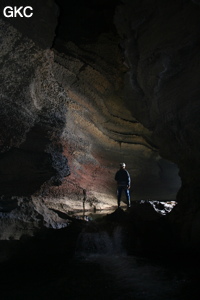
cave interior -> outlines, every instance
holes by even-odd
[[[0,251],[2,299],[116,299],[157,300],[188,299],[200,294],[198,285],[200,244],[200,203],[199,198],[200,130],[199,126],[200,94],[199,80],[200,76],[200,0],[78,0],[74,1],[56,0],[30,1],[20,0],[17,7],[30,5],[33,9],[33,16],[29,18],[19,16],[10,18],[3,15],[4,6],[16,7],[16,1],[1,0],[0,31],[1,44],[0,49],[0,102]],[[121,209],[117,207],[115,174],[121,162],[125,162],[131,178],[131,208],[126,210],[126,200],[123,194]],[[137,272],[141,285],[136,281]]]

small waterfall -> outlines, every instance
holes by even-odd
[[[86,228],[79,236],[75,255],[75,259],[78,259],[79,263],[97,264],[108,279],[112,280],[113,284],[112,289],[114,295],[112,299],[119,300],[126,299],[149,300],[176,300],[180,299],[181,291],[185,281],[185,274],[181,274],[165,266],[153,263],[147,259],[127,255],[123,245],[123,227],[118,226],[111,230],[111,233],[105,230],[100,230],[100,228]],[[107,291],[105,289],[105,297]]]
[[[118,225],[113,231],[110,235],[107,231],[103,231],[91,232],[83,231],[79,236],[77,243],[76,252],[76,256],[86,257],[96,255],[121,255],[126,252],[123,248],[122,243],[123,238],[122,233],[122,228]]]

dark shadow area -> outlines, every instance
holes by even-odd
[[[56,0],[56,4],[57,4],[59,8],[59,12],[58,25],[56,29],[56,36],[53,47],[57,50],[63,52],[64,42],[71,41],[78,45],[84,43],[90,42],[95,42],[96,40],[102,32],[108,32],[111,30],[115,31],[116,30],[112,21],[114,13],[116,6],[119,2],[114,0],[104,1],[96,1],[92,0],[86,1],[82,1],[80,0],[72,2],[68,2],[61,0]]]
[[[57,140],[52,141],[51,137],[46,133],[54,130],[61,131],[64,125],[64,121],[59,121],[56,130],[52,124],[52,128],[41,127],[40,125],[36,125],[27,133],[25,141],[17,148],[12,148],[8,151],[0,154],[0,195],[9,196],[26,196],[34,194],[35,192],[39,190],[43,183],[51,180],[51,184],[57,185],[61,184],[62,178],[69,175],[69,168],[67,162],[67,158],[62,155],[63,150],[61,145]]]
[[[43,183],[51,178],[55,174],[55,170],[52,168],[51,159],[51,155],[47,153],[41,152],[28,151],[23,149],[19,149],[15,148],[5,153],[0,155],[0,194],[6,196],[19,195],[30,195],[37,191]]]
[[[44,0],[43,2],[34,1],[28,2],[25,0],[20,0],[16,3],[14,0],[10,0],[9,3],[5,0],[1,0],[0,4],[1,16],[5,21],[9,23],[16,28],[25,36],[32,39],[36,44],[43,48],[47,48],[51,47],[54,35],[54,31],[57,23],[58,11],[56,6],[53,1]],[[18,17],[12,17],[8,18],[4,17],[3,13],[3,9],[7,6],[16,7],[17,4],[17,8],[23,6],[23,8],[30,5],[33,9],[33,11],[28,10],[26,14],[33,12],[33,16],[29,18],[17,16]],[[19,12],[23,13],[23,9]],[[9,12],[6,13],[9,14]]]
[[[1,254],[0,275],[1,299],[5,300],[14,299],[98,299],[127,299],[145,300],[150,299],[159,300],[162,294],[164,299],[185,300],[200,294],[198,283],[199,271],[199,257],[187,253],[179,252],[165,218],[160,218],[152,213],[151,208],[147,205],[135,206],[127,212],[119,209],[108,215],[95,221],[88,222],[74,219],[67,228],[58,230],[46,229],[42,230],[32,238],[24,237],[19,241],[0,241]]]

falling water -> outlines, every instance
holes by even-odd
[[[82,232],[79,237],[77,243],[76,257],[77,256],[88,257],[92,256],[111,255],[115,255],[124,254],[124,250],[122,246],[122,228],[118,226],[113,232],[110,236],[106,231],[90,232]]]
[[[76,257],[77,259],[87,261],[91,263],[98,264],[103,272],[107,276],[112,279],[114,283],[113,292],[114,294],[113,299],[120,300],[126,299],[143,300],[171,300],[186,299],[181,296],[181,290],[186,281],[186,275],[182,272],[173,270],[165,265],[153,262],[148,259],[134,256],[127,255],[122,243],[123,239],[123,229],[118,225],[111,234],[105,231],[89,232],[85,231],[80,234],[77,244]]]

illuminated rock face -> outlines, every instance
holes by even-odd
[[[46,25],[53,18],[46,40],[42,30],[38,37],[32,30],[26,38],[26,28],[16,20],[11,20],[13,27],[9,25],[7,20],[3,21],[1,27],[4,45],[2,55],[2,99],[3,107],[1,121],[2,127],[1,137],[2,155],[0,159],[0,168],[2,176],[1,194],[6,196],[19,195],[47,195],[45,199],[54,198],[63,198],[67,207],[82,208],[84,200],[87,207],[103,208],[107,206],[116,205],[116,184],[114,180],[114,176],[121,161],[125,161],[132,178],[132,200],[139,199],[174,199],[180,183],[178,178],[176,165],[162,159],[159,154],[158,141],[152,127],[146,121],[149,117],[144,102],[132,91],[127,94],[127,80],[124,81],[129,75],[131,65],[126,62],[130,55],[128,49],[122,50],[123,46],[119,46],[122,40],[116,19],[120,20],[117,14],[118,9],[120,14],[121,8],[116,9],[114,1],[111,5],[102,7],[101,3],[91,8],[92,14],[87,5],[83,8],[87,18],[89,14],[95,23],[95,29],[89,30],[87,22],[68,31],[69,23],[79,22],[79,14],[72,15],[74,8],[72,3],[66,9],[64,2],[58,1],[61,10],[66,12],[67,17],[63,18],[61,12],[55,38],[52,27],[56,28],[55,16],[58,11],[53,4],[53,1],[49,1],[49,10],[44,21]],[[52,50],[44,49],[50,47],[50,36],[53,44]],[[40,16],[37,14],[38,22],[36,26],[40,26]],[[113,24],[114,13],[116,29]],[[141,101],[140,105],[136,106],[137,101]],[[141,110],[144,114],[140,118]],[[33,25],[36,19],[32,19]],[[172,157],[168,154],[167,159]]]
[[[4,38],[1,53],[1,101],[2,105],[1,118],[1,151],[0,162],[1,180],[0,189],[1,195],[31,195],[36,193],[46,199],[63,199],[67,208],[83,208],[83,201],[89,207],[102,208],[116,204],[116,187],[114,176],[121,161],[125,161],[132,178],[132,199],[174,199],[180,185],[177,164],[183,184],[178,197],[187,201],[198,196],[199,152],[198,86],[199,70],[198,60],[199,46],[199,17],[198,4],[193,1],[162,1],[159,7],[154,1],[126,1],[116,7],[116,1],[100,1],[96,4],[80,2],[80,14],[76,9],[75,4],[57,0],[60,11],[57,25],[58,8],[53,1],[45,1],[44,6],[48,4],[48,12],[43,19],[38,14],[32,22],[40,27],[43,21],[48,32],[46,38],[42,30],[38,37],[33,30],[27,32],[26,26],[16,21],[1,20],[1,34]]]
[[[54,73],[56,78],[68,94],[69,100],[67,104],[67,118],[66,127],[63,132],[62,138],[65,155],[68,159],[71,171],[71,175],[65,179],[61,187],[56,188],[57,192],[62,191],[63,195],[69,203],[70,198],[77,199],[82,206],[83,190],[86,190],[88,203],[93,203],[96,208],[102,208],[106,205],[116,205],[116,184],[114,177],[121,161],[125,161],[132,178],[132,199],[150,198],[163,199],[174,199],[177,189],[177,182],[173,183],[178,178],[176,166],[161,159],[159,155],[158,150],[151,142],[152,132],[147,129],[133,117],[127,107],[122,93],[123,83],[122,63],[120,60],[120,53],[117,51],[112,63],[111,63],[102,50],[100,45],[101,54],[107,62],[103,68],[96,52],[92,53],[96,60],[91,66],[90,60],[81,63],[81,57],[85,56],[85,50],[81,50],[70,42],[67,49],[68,56],[55,52],[55,62]],[[117,47],[117,41],[112,41],[110,47],[110,51],[114,52]],[[106,45],[110,43],[109,36],[103,38]],[[75,52],[79,58],[74,59]],[[91,51],[95,45],[91,45]],[[55,187],[51,189],[55,192]]]
[[[43,183],[50,180],[58,183],[63,177],[69,174],[67,159],[61,154],[61,145],[59,141],[59,137],[66,122],[66,117],[65,100],[66,96],[62,88],[60,87],[52,74],[53,54],[50,50],[42,50],[31,41],[7,23],[1,21],[1,36],[5,36],[2,42],[2,48],[0,61],[1,65],[1,73],[0,77],[1,87],[1,116],[0,123],[1,129],[0,138],[1,144],[0,169],[1,175],[0,194],[8,196],[31,195],[40,188]]]
[[[95,29],[91,32],[86,29],[88,24],[83,22],[82,26],[71,27],[70,32],[66,29],[70,26],[70,22],[80,24],[79,16],[75,14],[72,21],[71,12],[75,11],[72,3],[69,7],[64,19],[60,19],[60,25],[57,29],[57,35],[54,42],[55,56],[54,75],[69,96],[66,128],[62,135],[65,153],[72,171],[70,177],[66,178],[62,186],[51,190],[59,194],[59,189],[67,199],[75,198],[74,190],[77,191],[77,198],[82,206],[81,201],[84,197],[82,190],[86,190],[88,199],[95,201],[98,208],[105,204],[116,204],[116,184],[114,180],[114,176],[120,161],[125,161],[132,178],[132,199],[150,198],[163,199],[174,199],[180,183],[175,165],[161,159],[158,148],[154,140],[151,128],[144,127],[134,116],[146,109],[142,100],[137,112],[130,102],[138,102],[139,98],[134,98],[131,94],[124,93],[124,79],[129,73],[129,67],[123,56],[125,54],[119,46],[122,41],[118,34],[112,27],[115,7],[106,7],[110,19],[103,18],[101,6],[94,6],[90,3],[90,15],[95,21],[98,13],[101,25],[94,23]],[[88,12],[86,4],[83,11],[86,21]],[[59,0],[62,10],[66,9],[63,2]],[[145,121],[148,116],[144,115],[141,121]],[[98,26],[102,26],[100,31]]]

